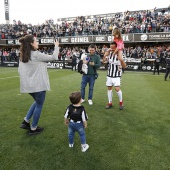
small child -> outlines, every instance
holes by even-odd
[[[113,29],[112,34],[114,37],[113,41],[115,41],[117,45],[117,47],[113,54],[114,56],[118,51],[118,57],[119,59],[122,55],[122,51],[124,48],[124,43],[122,39],[120,30],[116,27],[116,28]]]
[[[84,74],[87,74],[88,70],[88,65],[87,65],[90,59],[90,57],[89,57],[84,53],[83,53],[81,58],[83,61],[82,70]]]
[[[78,132],[80,137],[81,144],[81,148],[82,152],[84,152],[90,147],[88,146],[90,145],[86,144],[86,140],[85,129],[83,128],[87,128],[87,121],[88,117],[85,110],[84,106],[81,106],[81,93],[79,92],[74,92],[70,94],[69,98],[72,104],[69,105],[66,110],[64,117],[64,121],[65,125],[68,125],[68,133],[69,143],[69,147],[73,147],[74,143],[74,136],[75,132]]]

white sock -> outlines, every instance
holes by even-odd
[[[119,98],[119,102],[122,102],[122,91],[120,89],[117,93],[117,94]]]
[[[109,103],[112,103],[112,90],[108,90],[108,99]]]
[[[82,144],[81,143],[82,147],[86,147],[86,144]]]
[[[24,119],[28,124],[30,121],[26,119],[26,116]]]
[[[31,127],[31,130],[36,130],[37,126],[35,128]]]

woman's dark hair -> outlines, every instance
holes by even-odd
[[[69,98],[72,104],[78,104],[80,102],[81,98],[81,93],[79,92],[74,92],[70,94]]]
[[[34,36],[32,35],[27,35],[25,36],[20,38],[19,41],[21,43],[20,50],[20,60],[24,63],[28,62],[30,60],[31,54],[31,50],[34,50],[33,46],[30,44],[34,42]]]

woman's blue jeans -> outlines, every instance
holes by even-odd
[[[33,98],[35,101],[31,106],[28,112],[27,111],[26,120],[30,120],[33,115],[32,125],[31,126],[32,128],[36,128],[38,124],[39,119],[42,111],[43,104],[45,100],[46,91],[40,91],[42,92],[30,93],[29,93]]]
[[[81,93],[82,99],[85,99],[85,88],[87,84],[88,82],[89,84],[89,88],[88,99],[92,100],[93,96],[93,89],[95,81],[95,79],[94,75],[84,75],[82,76],[81,89]]]
[[[80,123],[73,122],[69,122],[68,131],[68,133],[69,143],[72,144],[74,143],[74,136],[75,132],[78,132],[80,137],[81,144],[86,144],[86,137],[84,127],[82,122]]]

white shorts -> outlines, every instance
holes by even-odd
[[[111,78],[113,77],[107,77],[106,84],[106,86],[114,86],[114,87],[122,85],[121,84],[121,77]]]

